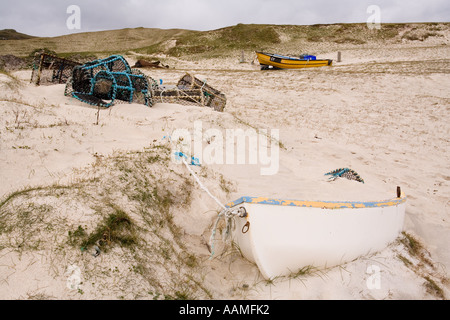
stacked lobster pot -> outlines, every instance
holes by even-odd
[[[138,103],[150,106],[152,105],[151,92],[151,85],[148,78],[141,72],[135,69],[131,69],[127,61],[121,55],[114,55],[104,59],[95,60],[80,66],[74,68],[71,76],[66,83],[65,95],[73,97],[83,102],[96,106],[109,108],[119,101],[131,103]]]
[[[65,95],[75,98],[91,105],[108,108],[119,102],[138,103],[151,106],[156,103],[173,103],[187,105],[195,105],[209,107],[222,113],[226,105],[226,98],[224,94],[208,85],[205,81],[200,80],[189,74],[184,75],[175,86],[167,86],[159,85],[155,80],[136,69],[132,69],[124,58],[119,55],[114,55],[104,59],[95,60],[82,65],[78,65],[73,68],[71,77],[66,82]]]

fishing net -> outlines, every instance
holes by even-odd
[[[359,182],[364,183],[364,180],[360,177],[358,173],[351,169],[347,168],[342,168],[335,170],[324,175],[326,175],[330,176],[329,180],[335,180],[340,177],[345,178],[349,180],[354,180]]]

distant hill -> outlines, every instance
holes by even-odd
[[[44,48],[65,56],[73,54],[84,55],[90,55],[94,54],[102,56],[115,53],[122,54],[132,51],[139,54],[162,55],[174,57],[196,58],[225,56],[240,50],[277,50],[287,54],[294,52],[299,53],[306,51],[316,53],[337,48],[345,48],[351,46],[383,45],[410,42],[419,44],[433,39],[446,45],[449,40],[450,23],[406,23],[398,24],[394,23],[382,24],[381,30],[370,30],[365,23],[351,23],[351,24],[287,25],[272,25],[240,24],[215,30],[201,31],[178,29],[132,28],[116,30],[72,34],[63,36],[43,38],[24,35],[12,30],[0,30],[0,37],[8,40],[0,40],[0,55],[11,54],[25,57],[37,49]]]
[[[28,35],[21,33],[20,33],[13,29],[3,29],[5,30],[0,30],[0,40],[18,40],[31,39],[36,37]]]
[[[346,24],[289,25],[271,25],[239,24],[234,26],[193,34],[185,34],[179,37],[174,45],[168,48],[166,43],[155,44],[147,48],[141,48],[139,52],[151,54],[163,53],[172,56],[183,56],[196,55],[219,56],[225,52],[244,50],[258,50],[281,51],[287,54],[292,53],[300,54],[312,49],[318,51],[325,51],[331,48],[344,48],[352,46],[385,45],[415,41],[419,43],[433,38],[442,40],[443,44],[449,42],[450,23],[390,23],[382,24],[381,29],[369,29],[365,23],[350,23]]]
[[[195,33],[199,31],[193,31],[177,29],[168,29],[138,28],[132,29],[128,28],[126,29],[94,32],[80,33],[54,37],[38,37],[20,40],[4,40],[0,41],[0,55],[5,54],[11,54],[19,56],[27,56],[36,49],[45,48],[51,51],[64,54],[73,53],[122,53],[134,49],[151,46],[156,43],[160,43],[168,39],[177,38],[187,33]]]

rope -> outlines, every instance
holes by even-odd
[[[211,251],[210,260],[212,260],[215,254],[215,237],[218,224],[223,217],[226,222],[225,232],[223,233],[222,240],[226,243],[230,238],[232,225],[233,225],[233,217],[245,218],[247,215],[246,209],[242,207],[237,209],[227,208],[220,212],[212,229],[212,232],[210,238],[210,243]]]
[[[228,208],[221,203],[209,190],[200,180],[198,176],[195,172],[190,166],[186,160],[188,157],[181,152],[176,152],[175,155],[182,162],[193,177],[202,190],[205,191],[210,198],[213,199],[222,210],[218,215],[211,232],[210,241],[210,245],[211,251],[210,260],[212,260],[215,254],[215,236],[217,231],[217,227],[221,219],[224,218],[226,222],[226,229],[223,235],[223,241],[227,241],[230,237],[233,220],[234,217],[246,217],[247,214],[244,208],[240,208],[236,209]],[[164,136],[162,140],[167,139],[169,143],[173,145],[171,137]],[[198,160],[196,158],[192,157],[193,161],[190,165],[199,165],[194,162]]]
[[[184,163],[188,170],[192,175],[196,181],[199,185],[201,189],[202,189],[219,205],[223,210],[227,210],[227,209],[204,185],[200,180],[196,174],[190,167],[188,163],[186,161],[184,157],[181,158],[181,159],[183,163]]]
[[[206,78],[203,82],[203,86],[202,84],[201,89],[203,92],[203,89],[205,86],[207,82]]]
[[[210,260],[214,258],[215,252],[215,238],[217,230],[217,227],[221,219],[224,218],[226,222],[226,227],[225,231],[223,235],[223,241],[227,241],[230,237],[232,224],[233,222],[233,217],[243,217],[246,215],[246,211],[243,212],[242,208],[236,209],[228,208],[221,203],[208,189],[200,180],[196,173],[191,168],[186,160],[186,156],[181,153],[176,153],[193,177],[202,190],[206,192],[210,198],[214,200],[222,209],[218,216],[212,229],[212,232],[210,238],[210,243],[211,251]]]

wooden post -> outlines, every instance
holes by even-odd
[[[98,107],[97,114],[97,118],[96,125],[99,125],[99,121],[100,107],[100,103],[98,103],[97,106]]]
[[[36,85],[38,85],[39,87],[40,83],[41,73],[43,65],[44,55],[46,54],[43,54],[45,53],[41,54],[40,62],[38,72],[38,79],[37,77]]]
[[[244,50],[242,50],[240,63],[244,63],[245,61]]]
[[[338,53],[337,62],[341,62],[342,61],[341,58],[341,52],[339,51]]]
[[[398,186],[397,189],[397,198],[401,198],[402,193],[401,189],[402,188]]]

